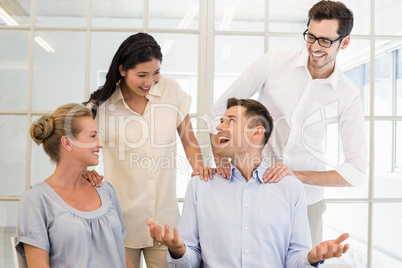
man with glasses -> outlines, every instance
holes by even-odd
[[[313,244],[318,244],[322,239],[322,215],[326,208],[324,200],[324,186],[337,187],[353,186],[357,187],[363,184],[366,178],[367,157],[363,115],[359,92],[351,80],[342,73],[336,63],[338,52],[346,48],[350,42],[350,34],[353,27],[353,13],[341,2],[322,0],[309,9],[307,29],[303,34],[306,41],[306,50],[294,52],[286,51],[269,51],[253,64],[232,84],[211,109],[209,117],[212,122],[210,130],[213,134],[219,118],[225,113],[225,104],[228,98],[249,98],[260,89],[259,100],[269,109],[275,120],[275,125],[272,137],[263,152],[264,159],[272,164],[264,175],[264,181],[272,183],[277,182],[285,175],[293,175],[304,183],[308,208],[308,215]],[[230,178],[227,159],[215,155],[215,159],[220,175]],[[338,142],[343,150],[344,161],[338,164]],[[213,149],[217,143],[216,136],[211,134],[211,141]]]

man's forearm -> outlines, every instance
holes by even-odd
[[[302,182],[306,184],[313,185],[321,186],[336,187],[346,187],[351,186],[339,173],[333,170],[331,171],[324,171],[320,172],[312,171],[293,171],[297,178]]]

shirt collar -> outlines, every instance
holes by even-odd
[[[123,100],[123,95],[122,95],[120,86],[121,80],[119,80],[116,84],[116,89],[115,91],[110,98],[111,105],[112,104],[116,104],[118,101]],[[149,100],[149,95],[153,96],[157,96],[160,97],[161,95],[161,87],[159,83],[159,81],[163,78],[161,78],[158,82],[152,86],[150,91],[148,95],[146,96]]]
[[[332,86],[334,90],[336,90],[338,85],[340,75],[340,71],[337,63],[335,61],[335,65],[333,73],[327,78],[325,79],[314,79],[315,82],[321,84],[328,84],[328,83]],[[307,66],[309,55],[306,49],[302,51],[301,50],[299,57],[296,62],[294,66],[296,68],[300,67],[304,67],[307,73],[308,71],[309,73]]]
[[[263,159],[261,163],[259,166],[253,173],[253,177],[256,177],[262,184],[266,184],[265,183],[263,180],[263,175],[269,166]],[[244,179],[240,172],[232,163],[230,163],[231,167],[231,175],[229,179],[229,183],[230,182],[233,180],[233,177],[237,177],[238,176]]]
[[[115,104],[121,100],[123,100],[123,98],[120,87],[120,82],[119,80],[116,84],[116,89],[115,91],[110,98],[110,102],[111,104]]]

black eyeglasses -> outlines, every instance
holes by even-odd
[[[312,44],[317,40],[319,45],[325,48],[327,48],[331,47],[332,44],[338,41],[343,39],[346,36],[341,36],[338,38],[334,40],[330,40],[325,38],[318,38],[313,35],[309,33],[308,34],[308,30],[309,29],[305,30],[303,34],[305,41]]]

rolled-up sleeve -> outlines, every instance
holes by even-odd
[[[367,180],[367,170],[368,166],[367,157],[367,139],[365,135],[365,125],[361,102],[359,97],[357,94],[355,97],[341,115],[340,122],[340,131],[345,159],[344,162],[334,169],[352,186],[359,187]]]

